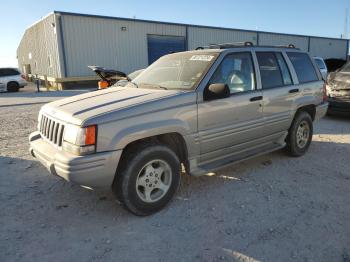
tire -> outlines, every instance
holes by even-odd
[[[19,90],[19,84],[15,82],[9,82],[7,85],[7,91],[10,92],[18,92]]]
[[[289,155],[294,157],[298,157],[304,155],[307,151],[310,145],[312,140],[313,130],[313,124],[311,116],[306,112],[302,111],[302,112],[297,113],[290,128],[286,141],[287,145],[286,149]]]
[[[114,182],[112,188],[117,197],[124,206],[135,215],[142,216],[150,215],[162,209],[168,204],[178,189],[180,182],[180,162],[176,154],[170,149],[164,145],[148,143],[128,150],[125,154],[122,159],[121,167],[119,168]]]

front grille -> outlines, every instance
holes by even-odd
[[[43,115],[40,122],[39,129],[40,132],[43,137],[54,144],[60,147],[62,146],[63,135],[64,131],[64,125],[44,115]]]

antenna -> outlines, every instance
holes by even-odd
[[[348,10],[349,12],[348,8],[346,8],[345,13],[345,20],[344,29],[343,38],[347,39],[348,37],[348,18],[349,14]]]

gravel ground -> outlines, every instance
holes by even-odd
[[[44,92],[37,95],[29,90],[16,94],[0,94],[0,261],[251,261],[333,261],[350,262],[350,165],[350,120],[343,118],[326,118],[315,124],[315,134],[309,152],[301,158],[290,158],[280,151],[256,158],[222,170],[215,175],[196,178],[184,176],[178,193],[169,206],[151,217],[135,217],[123,209],[115,200],[110,191],[90,191],[64,181],[49,174],[28,152],[28,135],[35,130],[38,111],[43,103],[76,93],[72,92]]]

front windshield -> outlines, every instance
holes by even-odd
[[[345,65],[343,67],[340,71],[343,72],[350,73],[350,62]]]
[[[210,52],[187,52],[183,53],[177,53],[164,56],[159,59],[147,68],[130,83],[128,85],[129,87],[150,88],[175,89],[187,90],[196,88],[198,84],[218,55],[218,53]]]

